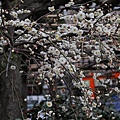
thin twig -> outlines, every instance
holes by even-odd
[[[11,56],[11,52],[13,51],[10,50],[8,57],[6,69],[6,77],[8,77],[9,65]]]

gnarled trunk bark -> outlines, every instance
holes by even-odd
[[[16,120],[18,118],[22,119],[22,115],[21,111],[22,113],[21,98],[21,88],[22,84],[21,83],[19,71],[20,61],[15,62],[14,60],[14,65],[17,66],[15,70],[8,69],[8,74],[7,72],[8,76],[6,76],[6,73],[7,71],[5,71],[6,68],[7,67],[2,65],[3,58],[1,59],[0,74],[1,72],[0,79],[0,119],[3,120]]]

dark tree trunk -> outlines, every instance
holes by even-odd
[[[2,74],[0,76],[0,119],[3,120],[16,120],[18,118],[22,118],[22,114],[21,113],[22,109],[21,104],[21,83],[19,71],[20,61],[14,61],[14,65],[17,66],[16,70],[10,70],[9,68],[8,74],[7,72],[8,76],[6,76],[6,71],[3,71],[6,69],[6,65],[5,67],[3,63],[2,65],[2,62],[4,58],[2,58],[0,62],[1,64],[0,68],[0,72],[2,72]]]
[[[17,120],[15,119],[19,118],[21,119],[23,115],[22,112],[22,102],[21,91],[22,83],[20,78],[20,74],[19,70],[21,61],[18,58],[15,54],[10,52],[12,50],[7,48],[6,50],[5,48],[5,53],[4,55],[0,55],[0,88],[0,119],[3,120]],[[10,44],[13,45],[13,41],[14,27],[8,27],[8,33],[7,35],[9,36]],[[9,11],[11,10],[10,1],[8,0],[1,0],[3,9],[7,9]],[[11,15],[7,14],[5,16],[7,20],[10,20],[14,18]],[[16,67],[16,69],[15,70],[11,70],[10,67],[11,65],[15,65]]]

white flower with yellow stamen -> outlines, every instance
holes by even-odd
[[[54,52],[54,55],[58,56],[59,54],[60,56],[60,52],[57,48]]]
[[[85,17],[85,13],[81,11],[79,11],[77,15],[77,16],[79,20],[83,20]]]
[[[100,57],[101,55],[101,51],[99,50],[93,50],[92,53],[96,56]]]
[[[16,68],[16,66],[12,65],[10,67],[11,70],[15,70]]]
[[[77,34],[80,36],[82,36],[83,32],[83,30],[79,30],[78,32],[77,30]]]
[[[101,33],[103,31],[101,26],[97,26],[99,27],[96,27],[96,30]]]
[[[96,108],[97,104],[98,103],[93,102],[92,105],[93,108]]]
[[[51,12],[55,11],[55,9],[53,5],[52,7],[48,7],[48,10]]]
[[[59,62],[63,64],[64,64],[68,61],[63,57],[60,57]]]
[[[77,33],[78,32],[78,28],[76,27],[72,27],[71,30],[72,33]]]
[[[55,49],[54,47],[50,46],[48,50],[48,53],[53,53]]]
[[[87,111],[89,109],[86,107],[82,107],[83,112],[84,111]]]
[[[11,15],[15,18],[19,17],[18,16],[18,14],[14,11],[13,11],[9,14]]]
[[[46,103],[48,107],[52,107],[52,102],[48,101]]]

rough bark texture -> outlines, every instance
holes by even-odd
[[[11,70],[9,69],[8,73],[8,77],[6,77],[6,72],[2,72],[4,73],[0,76],[0,119],[3,120],[14,120],[18,118],[21,118],[21,113],[20,109],[21,103],[21,83],[20,78],[19,69],[18,66],[16,70]],[[5,71],[5,66],[1,65],[0,67],[1,68],[0,71],[1,73],[4,69]],[[20,64],[20,61],[18,61],[13,63],[17,66],[21,65]],[[1,60],[1,64],[2,64],[3,57]]]
[[[21,98],[22,100],[21,93],[21,88],[22,84],[21,83],[19,70],[20,64],[20,62],[16,56],[17,55],[12,56],[10,56],[14,54],[9,53],[11,52],[7,50],[5,51],[6,57],[3,55],[0,56],[0,88],[0,119],[3,120],[16,120],[18,118],[22,118],[21,109]],[[1,0],[3,9],[7,9],[9,12],[11,9],[11,8],[9,0]],[[13,41],[14,27],[9,27],[8,30],[8,34],[11,45],[13,45]],[[6,14],[6,19],[9,20],[13,19],[13,17],[8,14]],[[16,67],[16,69],[15,70],[11,70],[10,68],[11,64],[15,65]]]

